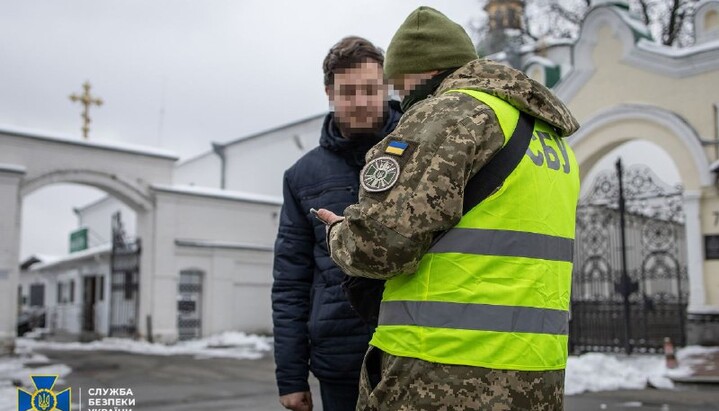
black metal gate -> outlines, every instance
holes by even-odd
[[[668,337],[678,345],[685,345],[685,323],[688,292],[682,188],[667,186],[646,166],[633,166],[624,170],[618,160],[617,171],[600,174],[578,207],[577,218],[570,326],[570,351],[577,353],[592,351],[655,352],[662,349],[664,338]]]
[[[91,275],[83,277],[82,290],[83,299],[82,318],[82,331],[87,332],[96,332],[96,312],[95,314],[97,299],[97,280],[98,276]]]
[[[180,280],[178,285],[177,316],[178,338],[182,340],[196,339],[201,337],[202,315],[202,288],[203,272],[195,270],[186,270],[180,272]]]
[[[126,337],[135,337],[138,333],[139,291],[139,285],[141,245],[139,239],[128,239],[125,234],[119,212],[113,215],[112,224],[112,234],[113,238],[111,260],[110,315],[109,334],[113,336]]]

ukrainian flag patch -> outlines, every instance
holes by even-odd
[[[409,144],[405,142],[395,140],[391,140],[389,144],[385,150],[385,153],[394,155],[398,156],[402,156],[406,150],[409,146]]]

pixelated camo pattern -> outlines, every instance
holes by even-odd
[[[412,358],[394,356],[382,353],[382,381],[372,390],[364,365],[360,379],[360,394],[356,411],[467,411],[471,410],[494,411],[548,411],[563,410],[564,371],[518,371],[498,370],[476,367],[440,364]]]
[[[401,170],[399,179],[390,190],[379,193],[370,193],[361,189],[359,204],[348,207],[344,212],[345,220],[333,226],[328,235],[328,242],[333,260],[349,275],[373,278],[386,278],[415,272],[420,260],[436,235],[453,227],[461,219],[464,188],[467,181],[501,148],[504,137],[493,111],[486,105],[463,93],[444,93],[449,90],[460,88],[480,90],[495,95],[554,126],[559,135],[568,136],[578,129],[578,124],[564,104],[548,90],[522,73],[498,63],[480,59],[467,64],[445,79],[435,94],[411,107],[404,115],[394,132],[367,153],[367,161],[385,155],[385,149],[391,140],[410,142],[412,150],[398,158]]]

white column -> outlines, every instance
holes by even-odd
[[[148,339],[147,330],[147,316],[152,314],[152,309],[154,301],[153,296],[153,277],[155,274],[155,220],[154,222],[155,215],[154,210],[149,211],[143,210],[136,213],[136,235],[141,241],[141,250],[140,261],[138,298],[139,298],[137,318],[138,322],[138,332],[142,338]],[[154,317],[153,320],[153,334],[155,334],[154,325]]]
[[[701,191],[688,191],[684,193],[684,204],[687,258],[687,264],[689,284],[689,296],[688,313],[700,311],[705,307],[706,301],[706,297],[703,268],[704,267],[703,244],[700,215],[700,209]]]
[[[19,186],[25,173],[25,168],[13,165],[0,164],[0,297],[0,347],[0,354],[9,352],[13,347],[16,334],[17,308],[17,293],[19,281],[19,250],[21,211],[21,203]]]
[[[154,209],[138,214],[138,234],[142,239],[142,257],[140,289],[140,334],[146,337],[146,321],[147,315],[152,315],[152,330],[155,342],[175,342],[177,338],[177,282],[178,274],[175,268],[175,236],[176,212],[173,200],[155,193]]]

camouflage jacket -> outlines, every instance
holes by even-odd
[[[387,279],[397,275],[414,273],[435,236],[453,227],[462,217],[463,194],[466,183],[502,146],[504,137],[494,112],[485,104],[463,93],[445,93],[453,89],[473,89],[499,97],[519,109],[554,126],[559,135],[567,136],[578,130],[578,124],[564,104],[546,88],[520,72],[498,63],[480,59],[466,64],[444,80],[434,94],[412,106],[404,115],[394,131],[367,153],[367,162],[386,155],[385,150],[393,140],[408,144],[402,155],[393,157],[399,164],[399,177],[393,185],[384,191],[372,192],[362,188],[359,195],[359,203],[345,208],[343,221],[332,226],[328,234],[328,244],[332,258],[344,272],[352,276]]]
[[[472,410],[507,411],[519,410],[524,411],[559,411],[564,409],[564,371],[530,371],[496,370],[479,367],[433,363],[413,358],[399,357],[383,353],[380,357],[380,381],[375,385],[370,381],[366,359],[360,379],[357,411],[468,411]]]

